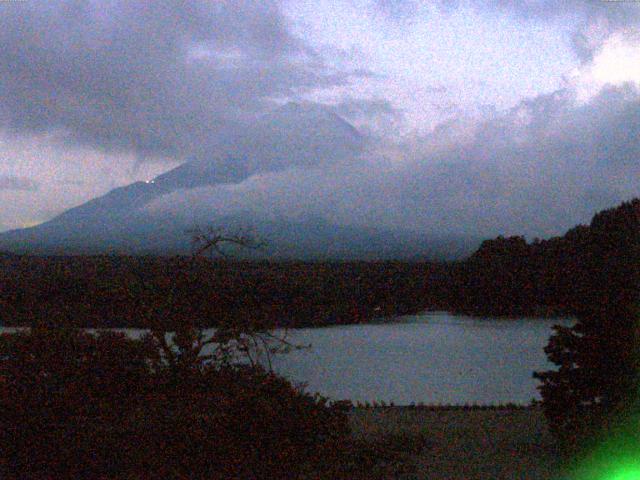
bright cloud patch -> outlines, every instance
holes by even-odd
[[[579,102],[584,102],[591,98],[599,92],[606,86],[620,86],[628,83],[640,88],[640,32],[628,33],[618,32],[610,36],[602,45],[594,56],[592,61],[574,72],[574,80]]]

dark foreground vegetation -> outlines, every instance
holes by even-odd
[[[110,332],[94,335],[82,330],[41,328],[0,337],[0,478],[7,479],[297,479],[382,478],[408,454],[420,448],[396,436],[390,444],[352,437],[347,415],[350,405],[344,402],[333,403],[295,388],[286,380],[256,366],[242,365],[231,360],[235,336],[228,332],[215,338],[221,346],[209,357],[199,355],[207,340],[192,328],[180,329],[175,349],[169,348],[164,340],[164,332],[157,331],[141,340],[128,339],[122,334]]]
[[[636,199],[595,215],[588,226],[577,226],[561,237],[527,243],[523,237],[499,238],[487,241],[467,260],[451,269],[449,300],[457,310],[490,315],[521,315],[535,313],[570,314],[577,320],[572,327],[556,326],[545,351],[556,369],[533,374],[540,382],[543,409],[549,428],[575,476],[569,477],[581,480],[608,478],[640,478],[640,199]]]
[[[557,326],[545,350],[549,359],[559,368],[546,372],[538,372],[534,376],[542,382],[540,389],[543,399],[543,406],[552,432],[568,452],[595,448],[604,440],[616,443],[620,454],[624,450],[636,459],[640,458],[640,201],[635,200],[595,215],[590,227],[576,229],[567,241],[558,245],[574,254],[564,260],[572,266],[565,273],[574,280],[576,321],[572,328]]]
[[[199,299],[198,274],[211,272],[210,263],[192,259],[174,259],[174,264],[162,262],[156,272],[148,262],[141,271],[125,263],[124,276],[123,307],[135,307],[125,313],[135,315],[148,330],[140,340],[110,331],[91,333],[73,326],[89,291],[66,292],[52,281],[69,279],[68,261],[60,263],[61,271],[46,284],[59,294],[43,301],[49,312],[41,306],[21,312],[34,328],[0,335],[0,479],[65,479],[88,478],[113,479],[283,479],[388,478],[403,470],[403,459],[422,448],[421,443],[400,435],[374,440],[353,436],[347,415],[351,402],[331,402],[317,394],[312,395],[263,367],[256,357],[283,353],[296,346],[270,332],[267,318],[255,318],[255,312],[240,309],[247,317],[218,317],[216,331],[207,335],[202,328],[217,310],[198,310],[199,304],[188,303]],[[218,237],[204,247],[218,247]],[[84,286],[95,286],[98,275]],[[118,305],[110,306],[116,314]],[[114,291],[109,283],[109,296]]]

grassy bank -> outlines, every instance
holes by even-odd
[[[354,408],[350,418],[355,434],[371,439],[380,438],[403,438],[423,442],[424,446],[419,453],[410,458],[412,473],[396,478],[443,480],[509,480],[520,479],[543,480],[558,479],[559,460],[540,408],[434,408],[388,407],[384,408]]]

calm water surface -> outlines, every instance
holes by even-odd
[[[533,398],[539,398],[532,372],[551,368],[543,351],[554,324],[571,325],[571,319],[521,319],[513,320],[479,319],[439,312],[432,312],[419,315],[400,317],[392,323],[339,326],[323,328],[289,330],[287,339],[299,344],[312,344],[311,348],[276,357],[273,361],[274,369],[294,382],[306,382],[308,391],[320,393],[333,399],[350,399],[354,401],[378,401],[393,402],[398,405],[423,402],[428,403],[527,403]],[[129,330],[131,336],[137,336],[141,331]]]
[[[355,401],[392,401],[397,404],[423,403],[502,403],[506,402],[527,403],[533,398],[540,398],[536,389],[537,381],[531,377],[534,370],[544,370],[552,367],[543,350],[555,324],[570,325],[574,322],[569,319],[525,319],[511,320],[479,319],[438,312],[402,317],[395,323],[341,326],[328,328],[295,330],[289,333],[294,342],[313,344],[311,349],[275,358],[275,369],[293,381],[307,382],[309,391],[317,391],[333,399],[349,398]]]

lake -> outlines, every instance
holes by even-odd
[[[543,350],[547,343],[554,324],[573,325],[572,319],[506,319],[474,318],[440,312],[431,312],[418,315],[401,317],[394,323],[339,326],[327,328],[291,330],[288,337],[295,342],[305,344],[311,343],[313,348],[277,357],[274,362],[275,370],[294,381],[307,382],[309,391],[317,391],[333,399],[350,399],[354,401],[392,401],[398,405],[422,402],[428,404],[446,403],[457,404],[471,403],[490,404],[511,402],[528,404],[532,398],[540,399],[536,389],[537,381],[532,378],[532,371],[552,368]]]
[[[312,344],[311,348],[275,357],[273,363],[274,369],[294,382],[306,382],[308,391],[317,392],[336,400],[343,399],[364,402],[381,401],[403,405],[422,402],[426,404],[460,404],[529,403],[533,398],[540,399],[536,389],[537,381],[532,378],[532,371],[552,368],[543,350],[555,324],[571,326],[573,319],[505,319],[475,318],[441,312],[429,312],[417,315],[399,317],[392,322],[289,330],[287,339],[298,344]],[[131,330],[133,336],[140,332]]]

